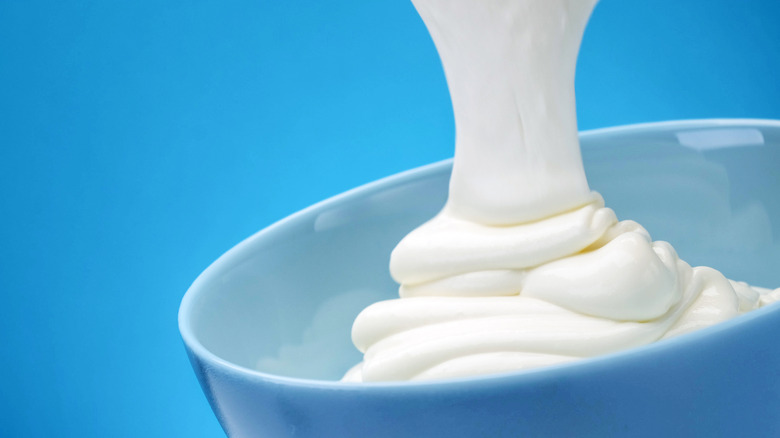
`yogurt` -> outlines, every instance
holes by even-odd
[[[598,193],[589,190],[579,149],[574,96],[574,77],[577,55],[585,26],[597,0],[413,0],[439,51],[451,93],[456,123],[456,148],[448,202],[440,214],[402,239],[391,255],[390,272],[400,284],[400,299],[379,302],[366,308],[356,319],[351,337],[365,359],[346,374],[345,381],[389,381],[451,378],[539,367],[604,354],[653,342],[717,323],[778,300],[780,291],[758,288],[728,280],[714,268],[692,267],[680,259],[669,242],[654,242],[644,227],[632,221],[619,221]]]

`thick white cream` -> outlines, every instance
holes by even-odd
[[[642,345],[720,322],[778,299],[780,293],[729,281],[721,273],[706,267],[690,268],[667,242],[653,242],[646,230],[633,221],[619,221],[598,194],[589,190],[580,156],[574,100],[574,71],[582,34],[596,0],[413,0],[440,52],[453,102],[457,132],[456,150],[448,203],[440,214],[404,238],[391,255],[390,272],[401,285],[399,299],[376,303],[363,311],[353,324],[353,341],[365,358],[343,378],[348,381],[379,381],[451,378],[544,366]]]
[[[511,0],[415,0],[414,4],[427,26],[440,54],[451,94],[456,124],[456,148],[448,210],[460,218],[491,225],[510,225],[539,219],[583,205],[591,199],[580,155],[575,108],[574,79],[577,56],[582,35],[596,0],[547,1]]]

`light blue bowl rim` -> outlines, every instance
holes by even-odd
[[[192,307],[200,294],[205,293],[201,285],[208,282],[209,278],[232,264],[235,258],[239,257],[245,247],[288,224],[359,194],[367,195],[403,180],[422,179],[439,172],[453,163],[451,158],[389,176],[355,188],[319,202],[282,219],[250,236],[222,255],[200,274],[186,292],[181,302],[178,314],[178,323],[181,336],[187,348],[206,366],[236,378],[252,382],[333,390],[369,390],[373,388],[408,390],[425,390],[431,386],[477,384],[487,382],[520,384],[541,378],[549,378],[558,375],[565,375],[573,369],[585,371],[602,367],[612,362],[635,355],[645,355],[657,350],[698,343],[702,339],[711,337],[772,313],[780,317],[780,305],[767,306],[722,323],[663,341],[613,353],[542,368],[466,378],[444,379],[435,381],[356,383],[288,377],[266,373],[237,365],[215,355],[200,343],[194,333],[190,316]],[[758,119],[691,119],[633,124],[614,127],[600,128],[580,132],[580,138],[610,135],[624,135],[649,131],[666,131],[692,129],[733,128],[747,127],[780,129],[780,120]]]

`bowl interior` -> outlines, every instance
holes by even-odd
[[[347,369],[361,360],[361,355],[351,343],[351,326],[354,319],[363,308],[374,302],[397,296],[397,287],[388,272],[390,251],[406,233],[432,216],[445,204],[449,176],[445,166],[432,166],[429,171],[398,177],[349,192],[304,210],[256,234],[229,251],[202,274],[188,292],[188,326],[194,338],[207,350],[222,359],[238,366],[284,376],[332,380],[339,379]]]
[[[315,205],[254,235],[222,256],[197,279],[184,299],[179,320],[186,343],[197,344],[220,359],[246,369],[288,377],[335,380],[362,358],[350,341],[351,322],[364,307],[376,301],[397,297],[397,286],[388,274],[389,252],[404,235],[437,213],[445,203],[451,162],[442,162],[379,181]],[[655,240],[668,240],[689,264],[713,266],[731,278],[766,287],[780,287],[780,195],[780,123],[751,121],[703,121],[643,125],[587,132],[581,136],[583,156],[591,188],[600,192],[621,219],[632,219],[646,226]]]

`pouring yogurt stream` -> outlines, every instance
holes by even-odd
[[[365,309],[355,320],[351,338],[365,358],[344,376],[343,381],[391,381],[454,378],[546,366],[638,346],[715,324],[780,299],[780,289],[765,289],[729,280],[712,268],[691,266],[679,259],[671,244],[653,240],[642,226],[630,220],[619,221],[598,193],[590,191],[580,155],[575,106],[574,80],[577,55],[587,21],[598,0],[412,0],[437,46],[447,79],[455,115],[456,145],[448,202],[438,215],[405,237],[391,254],[390,274],[400,285],[400,299],[378,302]]]

